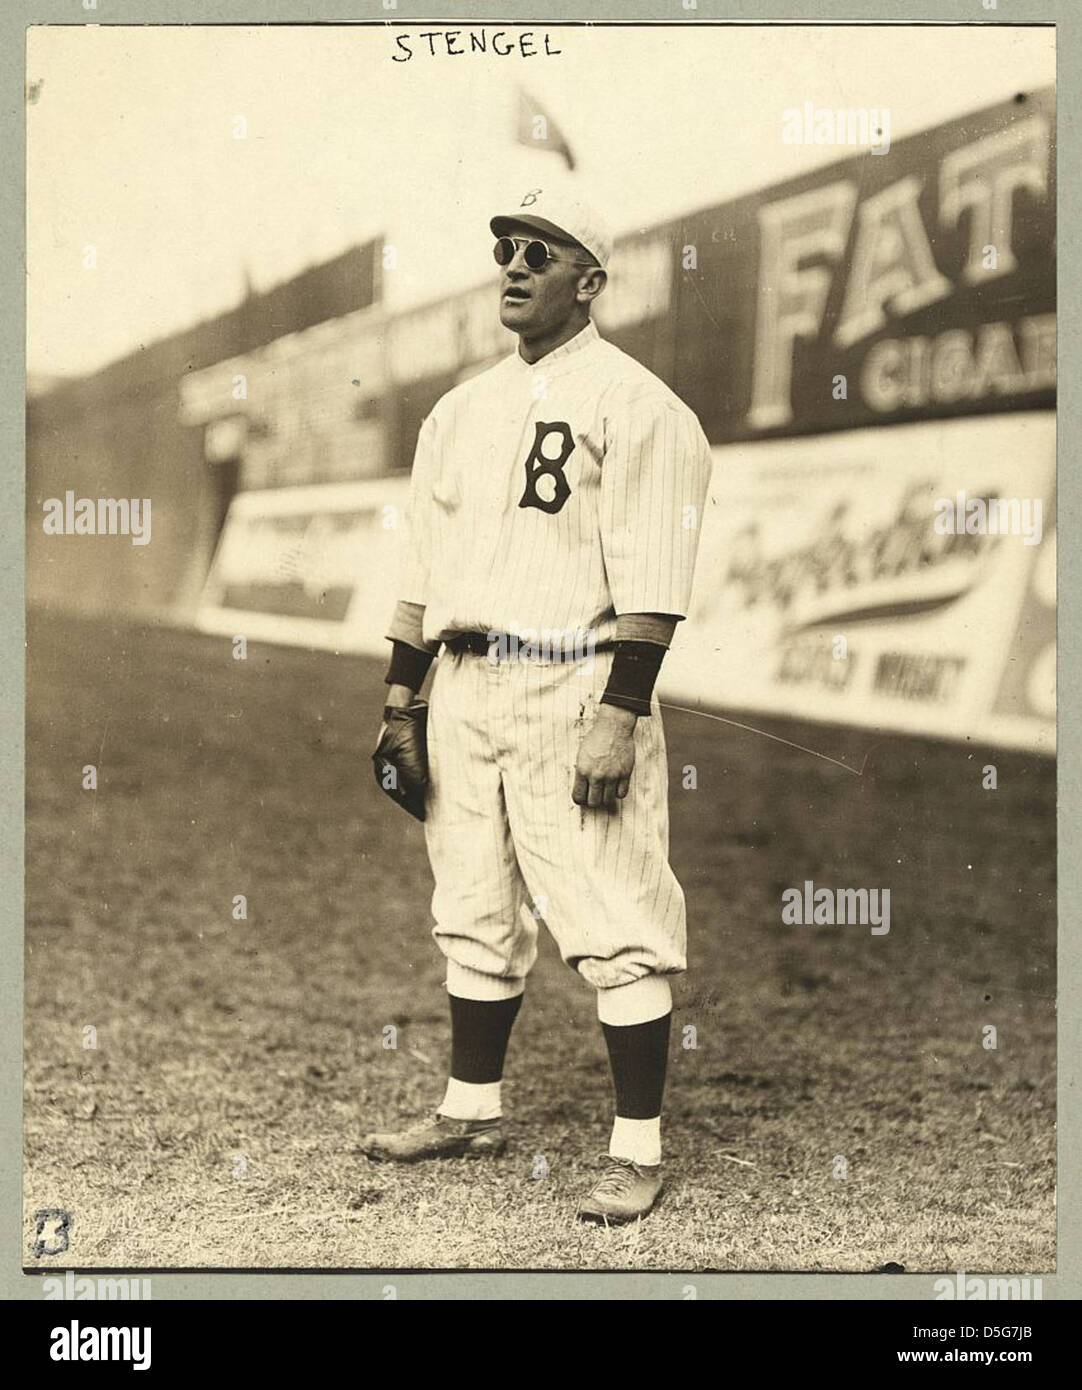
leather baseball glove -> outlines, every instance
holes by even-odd
[[[407,708],[385,707],[384,717],[373,759],[376,779],[381,789],[418,820],[425,820],[425,794],[428,783],[427,726],[428,703],[422,700],[416,700]]]

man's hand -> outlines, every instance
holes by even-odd
[[[593,723],[580,744],[576,765],[572,799],[576,805],[614,810],[617,800],[626,797],[635,760],[634,733],[637,715],[616,705],[600,704]]]

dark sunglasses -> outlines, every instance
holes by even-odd
[[[564,262],[582,266],[593,265],[593,262],[561,257],[553,255],[548,245],[543,240],[504,236],[497,239],[493,248],[493,256],[499,266],[507,266],[512,262],[520,245],[524,246],[523,259],[528,268],[535,271],[541,270],[550,262]]]

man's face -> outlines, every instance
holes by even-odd
[[[577,244],[561,240],[523,224],[509,224],[506,234],[518,240],[515,256],[509,264],[500,268],[500,319],[503,326],[529,339],[557,333],[566,324],[577,304],[577,289],[582,276],[590,271],[588,266],[575,263],[588,261],[588,254]],[[543,240],[557,259],[548,261],[540,271],[531,270],[525,263],[523,256],[526,240]]]

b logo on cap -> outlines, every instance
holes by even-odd
[[[527,192],[519,206],[524,207],[532,206],[537,200],[538,196],[542,194],[543,191],[540,187]]]

